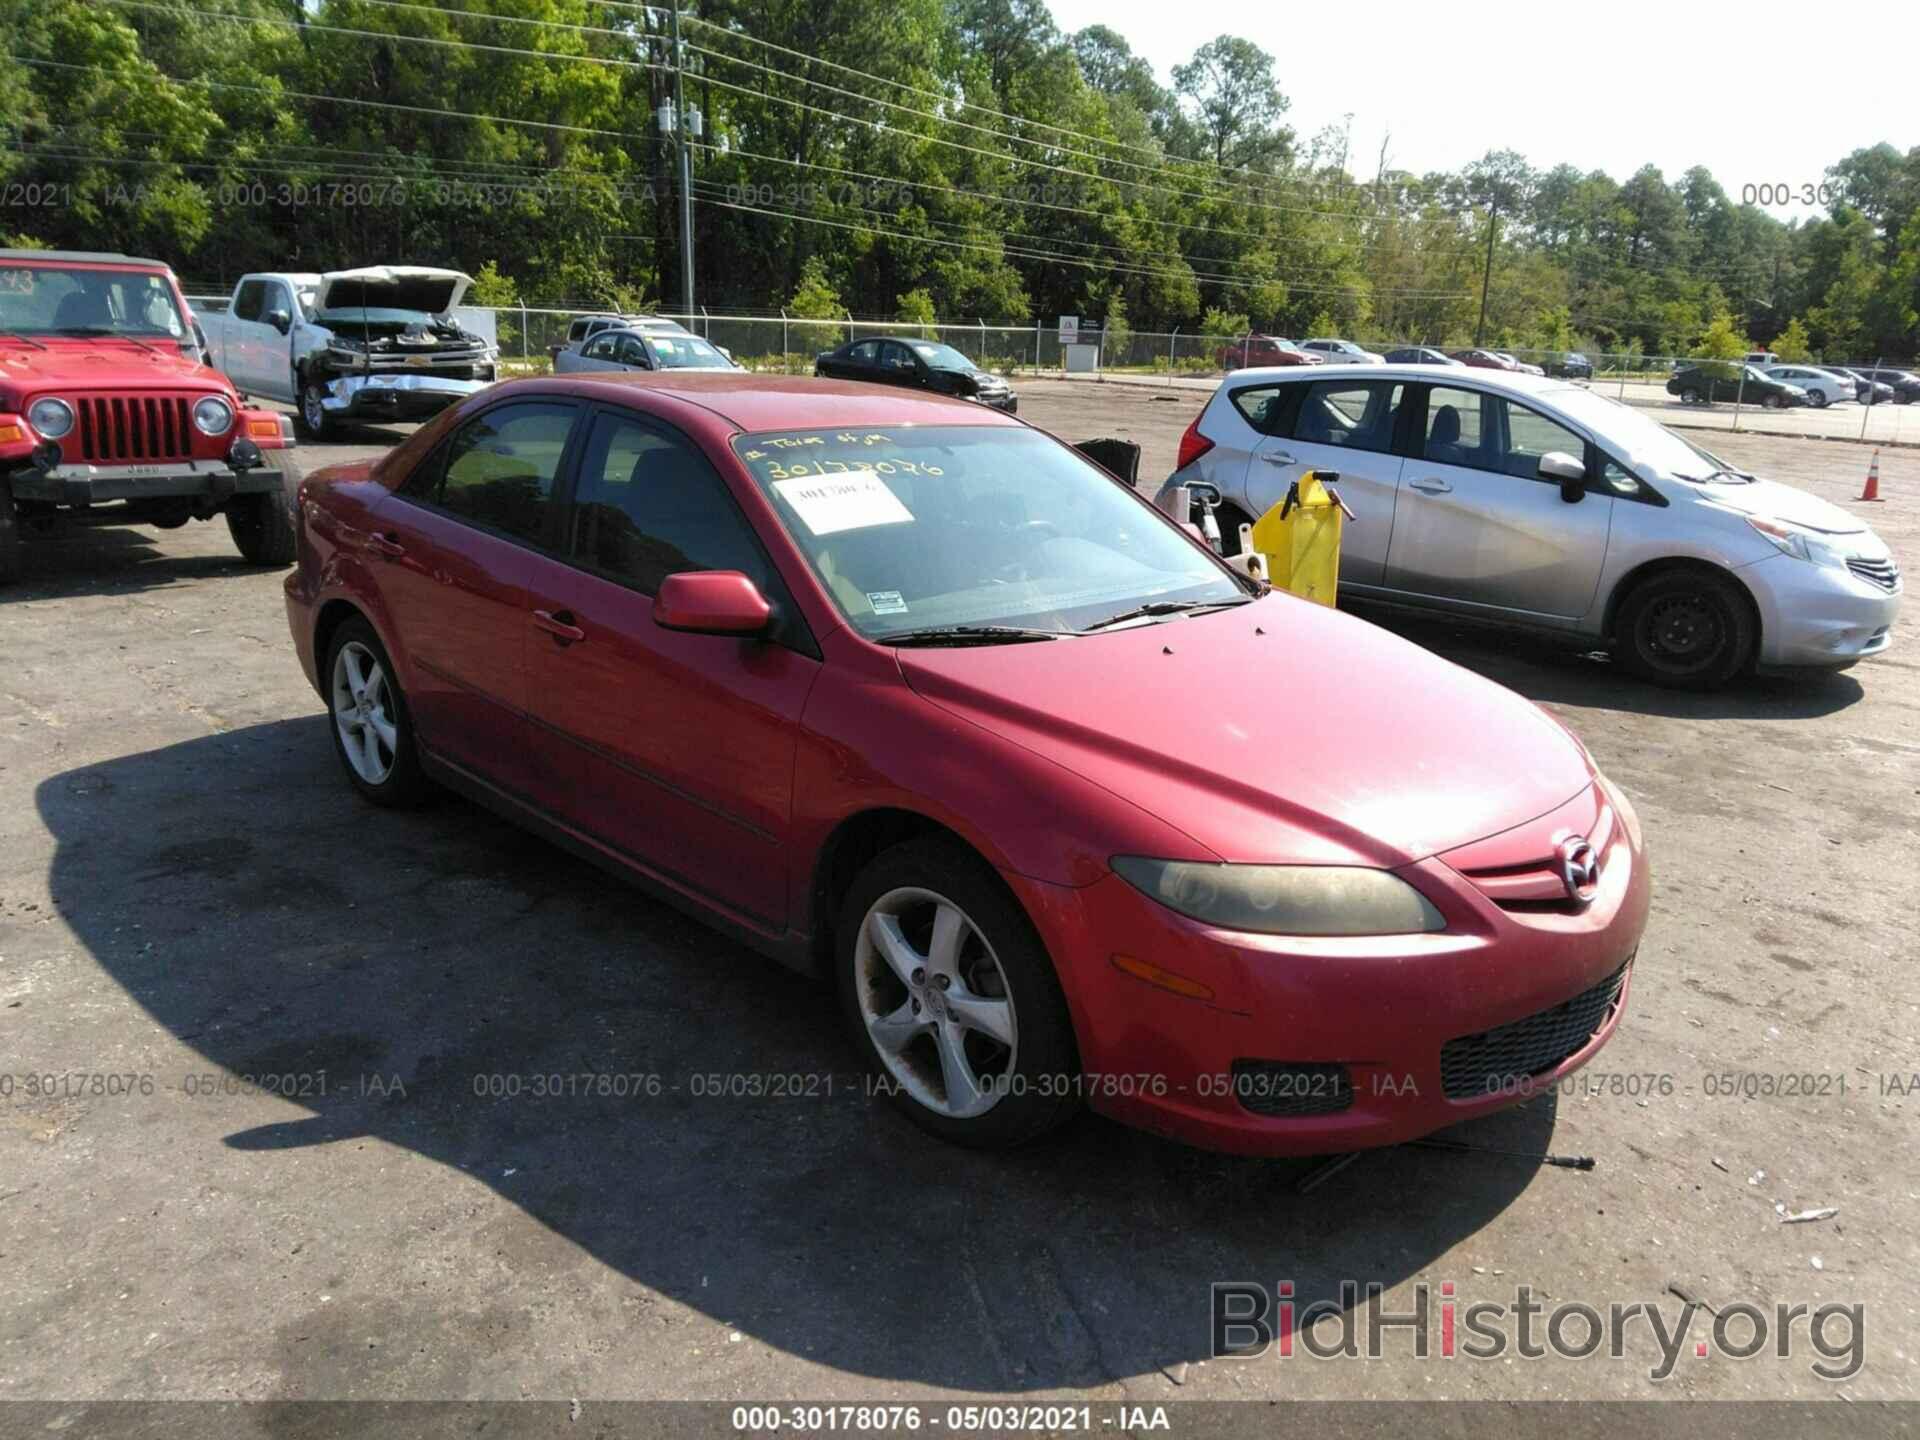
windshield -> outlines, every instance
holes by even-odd
[[[191,333],[166,276],[147,272],[112,271],[17,263],[0,266],[0,330],[20,335],[123,336],[154,339],[187,340]]]
[[[973,362],[955,348],[935,342],[916,341],[909,343],[911,347],[930,368],[941,370],[970,370],[974,368]]]
[[[1566,416],[1589,429],[1605,448],[1615,450],[1660,473],[1684,479],[1702,479],[1726,467],[1714,457],[1641,412],[1590,390],[1571,387],[1552,393],[1551,400]]]
[[[653,334],[647,337],[659,368],[732,369],[734,365],[718,349],[703,339],[687,336]]]
[[[854,629],[871,638],[928,627],[997,625],[1070,633],[1152,601],[1234,602],[1246,593],[1224,569],[1093,463],[1047,436],[1022,428],[989,426],[779,432],[736,437],[734,447],[823,585]]]

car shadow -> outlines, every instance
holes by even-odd
[[[1851,672],[1810,671],[1738,677],[1721,690],[1702,693],[1665,689],[1624,672],[1611,658],[1588,643],[1419,615],[1392,607],[1342,600],[1341,607],[1536,701],[1672,718],[1800,720],[1830,715],[1861,701],[1865,690]]]
[[[0,606],[91,593],[128,594],[215,579],[259,574],[261,568],[246,561],[234,550],[222,555],[181,553],[173,538],[188,533],[187,527],[173,530],[131,525],[78,527],[49,533],[28,532],[21,547],[19,578],[0,588]],[[220,540],[230,546],[225,519],[218,516],[208,521],[188,521],[188,525],[215,526]]]
[[[1531,1184],[1582,1184],[1532,1161],[1406,1148],[1367,1153],[1333,1176],[1307,1161],[1258,1161],[1199,1152],[1086,1115],[1043,1144],[1008,1154],[973,1153],[931,1140],[864,1089],[832,995],[452,796],[412,813],[366,807],[340,777],[321,715],[245,728],[67,771],[38,786],[37,810],[56,842],[49,884],[55,907],[89,954],[163,1029],[232,1076],[299,1077],[305,1117],[224,1136],[256,1168],[262,1191],[298,1186],[329,1145],[372,1136],[485,1183],[532,1219],[637,1283],[772,1346],[854,1375],[995,1393],[1098,1385],[1208,1357],[1210,1281],[1292,1282],[1298,1302],[1339,1297],[1342,1280],[1391,1286],[1423,1270],[1505,1210]],[[1452,1133],[1532,1155],[1547,1148],[1556,1114],[1547,1099]],[[341,1360],[303,1323],[299,1336],[265,1336],[292,1394],[320,1388]],[[349,1296],[337,1295],[340,1347],[366,1346]],[[742,1096],[735,1075],[793,1094]]]

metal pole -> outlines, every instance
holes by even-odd
[[[1497,201],[1490,202],[1488,243],[1483,275],[1483,286],[1481,303],[1475,338],[1475,347],[1479,349],[1484,343],[1484,334],[1486,325],[1495,240],[1497,233]]]
[[[527,309],[523,298],[520,305],[522,321],[521,327],[522,355],[523,364],[529,357],[527,331],[528,333],[527,316]]]
[[[1865,441],[1871,409],[1876,402],[1876,391],[1874,387],[1879,383],[1877,379],[1870,382],[1867,393],[1867,399],[1862,408],[1861,441]],[[1876,377],[1884,362],[1884,355],[1876,363],[1875,369],[1870,373]]]
[[[1168,375],[1169,387],[1172,388],[1176,362],[1175,348],[1179,331],[1177,324],[1169,336],[1169,364]]]
[[[671,43],[675,132],[678,149],[678,164],[680,200],[680,244],[682,309],[690,317],[694,308],[694,254],[691,179],[691,154],[687,137],[688,119],[683,96],[684,53],[680,33],[680,0],[673,0],[671,12]]]
[[[782,350],[783,362],[782,367],[783,373],[790,368],[789,345],[789,328],[787,314],[783,306],[781,310],[782,330]]]
[[[1744,362],[1740,366],[1736,395],[1736,408],[1733,420],[1732,429],[1738,432],[1744,393],[1744,382],[1746,366]]]
[[[1036,322],[1035,329],[1034,360],[1034,369],[1037,376],[1040,366],[1041,326]]]

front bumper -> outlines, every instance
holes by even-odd
[[[489,386],[493,381],[454,379],[429,373],[376,373],[338,377],[327,385],[320,402],[328,417],[343,419],[427,417]]]
[[[1787,555],[1771,555],[1737,570],[1755,601],[1761,624],[1760,666],[1764,668],[1843,668],[1887,649],[1905,588],[1901,581],[1890,591],[1847,570],[1812,563]]]
[[[44,472],[28,468],[16,471],[10,485],[16,499],[36,500],[68,507],[80,507],[112,501],[175,498],[206,498],[218,502],[234,495],[280,490],[286,482],[282,471],[270,465],[238,472],[223,461],[173,461],[116,465],[65,463]]]
[[[1605,793],[1623,819],[1606,848],[1598,892],[1586,909],[1573,913],[1504,909],[1437,857],[1403,871],[1448,914],[1449,929],[1438,935],[1315,940],[1230,933],[1185,920],[1111,875],[1080,891],[1010,877],[1060,969],[1079,1043],[1087,1102],[1112,1118],[1207,1148],[1257,1155],[1324,1154],[1401,1143],[1548,1092],[1606,1045],[1626,1008],[1630,971],[1649,908],[1650,878],[1630,806],[1609,787]],[[1462,1045],[1493,1044],[1528,1021],[1542,1024],[1596,993],[1607,998],[1538,1071],[1460,1092],[1458,1064]],[[1326,1113],[1261,1114],[1247,1063],[1300,1067],[1301,1074],[1341,1072],[1349,1085],[1346,1103]],[[1176,995],[1115,967],[1115,954],[1142,960],[1212,990],[1211,1000]]]

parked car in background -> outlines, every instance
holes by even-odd
[[[1328,363],[1350,363],[1385,364],[1383,355],[1368,350],[1351,341],[1337,338],[1318,338],[1302,342],[1302,348],[1310,352],[1321,354]]]
[[[1385,363],[1394,364],[1428,364],[1448,366],[1460,366],[1462,362],[1436,348],[1420,346],[1398,348],[1388,351],[1384,357]]]
[[[1808,392],[1796,385],[1773,378],[1754,366],[1732,361],[1708,361],[1697,363],[1671,377],[1664,388],[1686,404],[1741,403],[1780,409],[1811,404]]]
[[[1580,379],[1592,379],[1596,370],[1591,361],[1583,352],[1565,352],[1546,361],[1542,368],[1545,374],[1559,378]]]
[[[1908,370],[1880,367],[1850,367],[1860,376],[1874,383],[1889,387],[1893,391],[1892,399],[1899,404],[1909,404],[1920,398],[1920,375]]]
[[[301,563],[285,589],[291,634],[347,785],[373,804],[405,804],[436,780],[554,838],[766,953],[835,985],[849,1037],[894,1102],[931,1134],[971,1146],[1012,1146],[1054,1129],[1081,1103],[1191,1144],[1254,1154],[1317,1154],[1398,1143],[1527,1100],[1594,1058],[1619,1025],[1649,908],[1650,874],[1634,808],[1564,725],[1521,696],[1352,616],[1252,584],[1069,445],[985,408],[931,395],[803,379],[680,373],[515,380],[467,403],[379,460],[328,467],[303,486]],[[1418,697],[1417,744],[1405,735],[1406,697]]]
[[[563,350],[578,350],[589,340],[604,331],[612,329],[627,329],[660,334],[691,334],[680,322],[653,315],[602,313],[577,317],[570,321],[565,340],[547,347],[550,359],[556,360]]]
[[[1512,352],[1492,352],[1507,363],[1510,369],[1516,372],[1538,376],[1544,376],[1545,372],[1543,366],[1519,360]]]
[[[1513,372],[1517,371],[1517,362],[1501,353],[1476,348],[1452,352],[1452,357],[1468,367]]]
[[[619,328],[600,331],[577,349],[564,349],[554,358],[554,373],[563,374],[596,371],[654,371],[688,369],[737,370],[742,368],[705,339],[686,333],[660,333],[639,329]]]
[[[1861,403],[1869,405],[1897,402],[1897,393],[1891,385],[1869,378],[1867,374],[1851,368],[1829,365],[1821,367],[1843,378],[1852,380],[1857,384],[1856,397]]]
[[[1780,356],[1774,352],[1762,350],[1748,353],[1744,358],[1744,363],[1763,369],[1783,363]]]
[[[1340,494],[1357,517],[1344,527],[1339,594],[1555,632],[1608,646],[1634,673],[1675,688],[1711,689],[1752,666],[1841,668],[1886,649],[1899,606],[1900,574],[1887,545],[1853,513],[1798,490],[1742,473],[1638,411],[1586,387],[1483,369],[1447,371],[1410,366],[1321,377],[1274,372],[1225,380],[1182,439],[1171,485],[1205,481],[1220,493],[1219,529],[1235,549],[1240,524],[1269,511],[1308,470],[1337,470]]]
[[[229,378],[205,364],[188,307],[167,264],[113,253],[0,249],[0,583],[19,577],[24,540],[75,526],[142,524],[169,530],[222,515],[241,556],[253,563],[283,567],[294,559],[290,432],[279,414],[245,408]]]
[[[1324,356],[1306,350],[1284,337],[1253,335],[1227,345],[1218,352],[1217,361],[1221,368],[1228,371],[1274,365],[1314,365],[1324,363]]]
[[[939,342],[916,339],[876,338],[852,341],[816,357],[815,376],[918,388],[976,401],[1009,414],[1017,413],[1018,399],[1005,379],[981,368],[956,348]]]
[[[199,315],[212,350],[211,360],[242,392],[294,404],[299,425],[308,439],[324,438],[344,423],[425,419],[497,379],[497,350],[488,340],[463,328],[452,315],[472,281],[459,271],[413,266],[376,266],[321,274],[275,272],[243,275],[226,307]]]
[[[1764,373],[1773,379],[1799,388],[1807,392],[1808,402],[1813,408],[1824,408],[1831,404],[1856,399],[1861,383],[1854,377],[1804,365],[1777,364],[1765,368]]]

